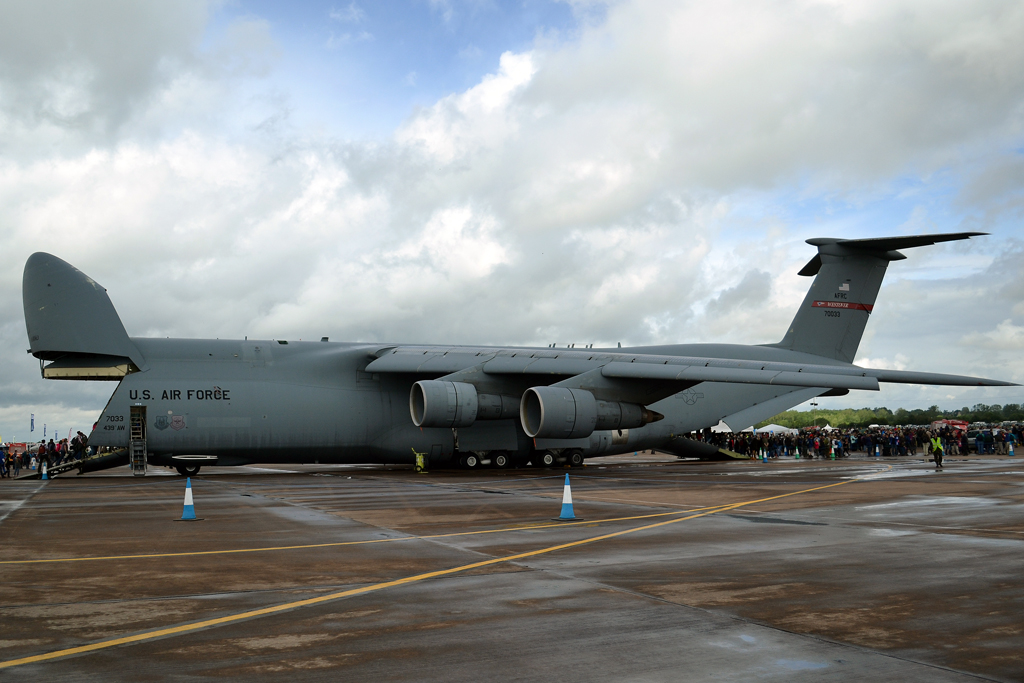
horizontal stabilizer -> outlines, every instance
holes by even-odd
[[[989,234],[981,232],[961,232],[959,233],[944,233],[931,235],[899,236],[881,238],[847,239],[825,237],[808,239],[806,243],[819,247],[819,251],[797,274],[803,276],[812,276],[817,275],[823,264],[821,253],[828,253],[833,250],[821,248],[834,245],[842,250],[858,251],[871,254],[889,261],[905,259],[897,250],[933,245],[941,242],[956,241]]]
[[[833,240],[829,238],[822,238],[808,239],[807,243],[817,246],[829,243],[833,243],[850,248],[878,251],[888,251],[934,245],[941,242],[956,241],[989,234],[981,232],[962,232],[958,233],[944,233],[932,235],[899,236],[880,238],[848,239]]]

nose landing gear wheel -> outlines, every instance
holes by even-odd
[[[197,465],[189,466],[180,465],[176,467],[177,472],[182,476],[195,476],[199,473],[201,466]]]

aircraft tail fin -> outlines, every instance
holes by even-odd
[[[782,342],[769,345],[847,362],[853,361],[889,263],[907,258],[897,250],[929,245],[987,234],[978,232],[965,232],[930,235],[862,239],[814,238],[806,241],[818,248],[818,253],[798,273],[804,276],[816,276]]]
[[[42,360],[55,361],[49,374],[44,370],[44,377],[67,379],[115,379],[119,373],[112,368],[124,368],[129,360],[139,369],[146,369],[145,361],[138,349],[130,339],[104,288],[82,272],[56,256],[39,252],[28,257],[23,276],[23,304],[31,354]]]

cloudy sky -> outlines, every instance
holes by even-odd
[[[27,348],[20,292],[22,264],[40,249],[67,259],[106,287],[130,335],[515,344],[634,344],[715,341],[762,343],[780,340],[810,281],[795,274],[815,251],[803,241],[816,236],[860,237],[979,229],[992,236],[912,251],[891,267],[857,359],[866,365],[984,375],[1024,382],[1024,228],[1024,3],[932,0],[671,1],[423,0],[361,2],[27,1],[0,5],[0,393],[0,434],[6,440],[28,438],[28,414],[60,431],[90,426],[112,390],[112,384],[44,382]],[[820,402],[825,406],[947,407],[1024,401],[1024,390],[892,387]]]

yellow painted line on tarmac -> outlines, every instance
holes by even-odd
[[[165,553],[86,557],[17,560],[0,561],[0,565],[57,563],[157,558],[215,555],[322,548],[419,540],[427,540],[465,536],[572,526],[653,518],[717,509],[722,505],[684,510],[625,517],[533,525],[419,536],[407,536],[391,538],[287,546]]]
[[[0,669],[40,662],[186,633],[221,625],[274,614],[400,586],[498,564],[520,560],[682,522],[749,505],[832,488],[860,481],[860,479],[851,479],[835,483],[759,499],[730,504],[688,516],[664,521],[540,549],[463,565],[458,567],[434,571],[362,587],[221,617],[112,639],[66,649],[0,662]]]

